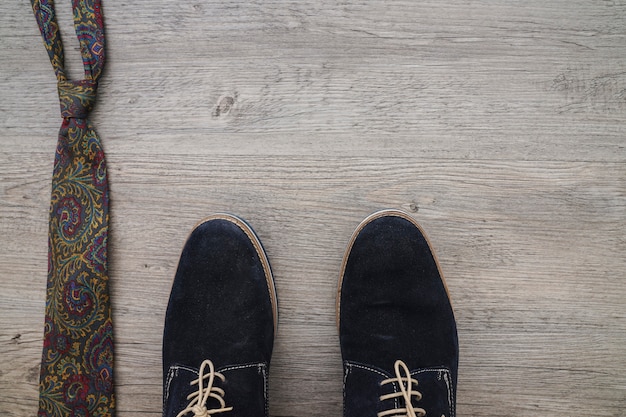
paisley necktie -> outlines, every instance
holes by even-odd
[[[109,200],[105,159],[101,143],[87,117],[95,102],[98,83],[104,66],[104,33],[100,0],[72,0],[74,27],[79,40],[85,75],[83,80],[75,81],[69,80],[64,70],[64,54],[53,0],[30,0],[58,83],[62,122],[59,134],[53,169],[48,246],[49,250],[43,350],[39,386],[39,416],[113,416],[115,405],[113,383],[113,334],[107,262],[108,214]]]

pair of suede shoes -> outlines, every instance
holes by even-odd
[[[370,215],[356,229],[349,242],[343,261],[338,285],[337,320],[344,371],[344,417],[415,417],[420,416],[455,417],[458,358],[458,341],[455,320],[448,293],[438,262],[423,231],[409,214],[396,210],[383,210]],[[166,314],[163,344],[163,417],[206,417],[216,415],[227,417],[268,417],[268,374],[278,320],[277,298],[270,265],[262,244],[250,226],[240,218],[226,214],[216,214],[200,222],[192,231],[184,247],[175,277]]]

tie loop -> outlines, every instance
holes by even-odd
[[[63,80],[58,82],[58,93],[60,101],[60,108],[62,117],[66,119],[72,118],[81,119],[85,119],[94,106],[96,99],[97,83],[91,80],[86,79],[78,81],[67,81]]]

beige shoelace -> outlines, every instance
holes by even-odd
[[[225,394],[224,390],[218,387],[214,387],[213,384],[216,376],[224,383],[225,377],[220,373],[215,371],[213,363],[209,360],[204,360],[201,365],[198,379],[191,381],[190,385],[198,384],[198,390],[187,397],[187,400],[191,400],[188,406],[176,416],[181,417],[190,412],[194,413],[193,417],[209,417],[214,414],[231,411],[234,407],[227,407],[223,398]],[[212,409],[206,409],[206,403],[210,397],[218,400],[220,404],[220,408]],[[204,380],[209,378],[205,388],[204,384]],[[207,367],[209,368],[206,374]]]
[[[398,408],[385,411],[378,413],[378,417],[394,416],[403,417],[422,417],[426,415],[426,411],[421,408],[414,408],[412,404],[412,396],[418,401],[422,399],[422,395],[419,391],[413,390],[413,384],[418,385],[418,380],[411,378],[410,372],[406,364],[402,360],[397,360],[394,365],[395,374],[395,378],[390,378],[382,381],[381,386],[386,384],[398,382],[400,388],[400,392],[396,392],[384,395],[380,397],[380,401],[383,401],[402,397],[404,400],[405,408]]]

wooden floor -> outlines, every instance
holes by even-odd
[[[575,0],[335,1],[110,1],[104,0],[108,61],[92,120],[104,142],[110,173],[112,209],[110,259],[115,324],[118,416],[161,416],[161,339],[165,309],[180,250],[193,224],[217,210],[236,214],[250,221],[265,245],[275,273],[280,320],[270,381],[270,416],[340,416],[342,412],[342,367],[334,319],[336,286],[343,251],[354,228],[368,214],[383,207],[408,210],[428,232],[442,264],[455,306],[461,347],[458,393],[459,416],[626,416],[626,1]],[[54,75],[27,0],[0,2],[0,415],[25,417],[36,415],[47,261],[47,226],[52,162],[60,119]],[[70,2],[57,0],[71,74],[78,79],[82,71],[76,41],[72,33]]]

